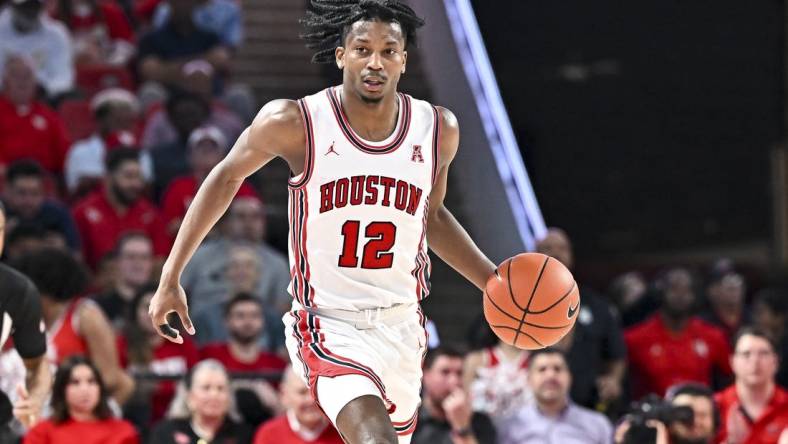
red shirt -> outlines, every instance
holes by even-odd
[[[163,339],[152,351],[152,359],[148,366],[147,370],[156,375],[170,375],[179,377],[194,366],[199,360],[198,352],[192,340],[187,336],[183,334],[184,343],[179,345]],[[176,380],[159,382],[151,397],[151,421],[155,422],[163,418],[175,394],[176,386]],[[128,343],[125,337],[119,336],[117,340],[120,362],[123,368],[129,369],[130,366],[127,347]]]
[[[697,382],[710,385],[714,368],[729,376],[731,372],[729,361],[730,350],[723,332],[716,327],[696,317],[690,318],[684,330],[677,334],[668,330],[659,313],[625,331],[625,339],[629,355],[629,364],[634,386],[635,399],[652,392],[663,396],[668,388],[675,384],[687,382]]]
[[[100,189],[90,194],[76,204],[73,214],[82,242],[83,253],[88,264],[94,268],[98,264],[102,257],[113,250],[117,241],[125,232],[134,231],[140,231],[146,233],[153,242],[154,251],[157,256],[165,256],[168,252],[171,245],[169,236],[166,234],[164,225],[158,211],[147,199],[141,198],[123,214],[118,214],[107,199],[104,190]]]
[[[776,386],[775,391],[766,408],[759,419],[754,420],[745,414],[739,402],[735,384],[716,394],[715,398],[720,414],[721,424],[716,442],[725,443],[732,436],[744,440],[735,442],[743,444],[776,444],[782,432],[788,429],[788,392]]]
[[[172,221],[176,219],[183,219],[189,206],[197,192],[198,188],[197,179],[193,176],[182,176],[172,180],[168,186],[162,198],[162,214],[166,225],[169,226]],[[235,197],[250,197],[259,198],[255,190],[248,184],[244,181]]]
[[[258,430],[254,439],[253,444],[342,444],[343,442],[335,428],[330,423],[325,429],[314,441],[305,441],[291,429],[288,419],[286,415],[282,415],[263,424]]]
[[[97,27],[102,25],[106,27],[107,35],[113,39],[121,39],[130,42],[134,41],[134,32],[122,9],[111,0],[105,0],[96,4],[100,11],[92,11],[90,15],[80,17],[74,13],[71,17],[60,18],[75,35],[81,32],[92,32]]]
[[[29,106],[23,107],[18,107],[0,95],[0,165],[7,165],[19,159],[28,158],[37,161],[42,167],[51,172],[58,173],[62,171],[65,157],[70,145],[65,127],[61,119],[52,109],[40,102],[35,102]]]
[[[50,420],[40,422],[29,431],[23,440],[24,444],[72,444],[76,442],[80,444],[136,444],[140,442],[136,431],[130,423],[117,419],[111,418],[105,420],[86,422],[77,421],[70,419],[60,424],[56,424]]]
[[[71,356],[80,355],[89,357],[89,352],[87,343],[75,327],[77,312],[83,303],[94,303],[90,300],[81,298],[75,298],[68,305],[61,319],[54,325],[54,329],[48,336],[49,342],[48,346],[54,353],[55,364],[59,365],[63,360]]]
[[[228,343],[215,343],[204,346],[200,351],[200,359],[215,359],[222,363],[229,372],[255,372],[282,371],[286,368],[287,364],[283,359],[274,354],[261,351],[254,362],[243,362],[239,360],[231,354]]]

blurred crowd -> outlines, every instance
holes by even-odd
[[[342,443],[287,361],[281,317],[289,308],[287,256],[267,243],[266,206],[252,183],[243,185],[227,213],[196,253],[182,277],[197,334],[178,346],[158,336],[146,313],[160,269],[196,190],[255,114],[256,104],[248,88],[234,81],[230,67],[244,34],[237,0],[5,0],[0,9],[0,195],[4,209],[0,214],[0,237],[6,241],[2,261],[27,276],[39,291],[47,340],[46,359],[55,380],[42,417],[0,431],[0,442],[82,443]],[[470,327],[465,344],[440,344],[434,333],[424,363],[423,404],[413,430],[413,443],[559,443],[788,444],[788,366],[780,364],[788,357],[788,288],[782,285],[753,287],[732,262],[722,259],[702,267],[672,266],[650,275],[634,271],[617,276],[602,293],[580,282],[582,304],[575,329],[554,348],[529,353],[497,341],[481,316]],[[25,364],[10,341],[0,352],[0,425],[12,421],[11,405],[24,400]],[[573,269],[572,242],[564,231],[552,228],[537,247]]]

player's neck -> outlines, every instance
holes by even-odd
[[[385,96],[378,102],[368,102],[359,97],[348,84],[343,84],[341,88],[340,101],[342,107],[352,129],[361,137],[374,142],[384,140],[392,134],[396,128],[399,109],[397,94],[392,94]]]

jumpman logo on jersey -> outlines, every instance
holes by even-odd
[[[334,148],[334,142],[332,142],[332,143],[328,150],[324,155],[325,156],[326,156],[331,153],[333,153],[339,156],[339,154]]]
[[[413,148],[412,155],[411,159],[413,162],[424,163],[424,159],[422,153],[422,149],[421,145],[413,145]]]

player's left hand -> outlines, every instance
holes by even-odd
[[[469,397],[462,388],[457,388],[443,400],[442,406],[447,420],[454,430],[460,430],[468,428],[471,422],[472,410]]]
[[[35,397],[30,396],[24,385],[20,384],[17,389],[18,400],[13,407],[13,415],[27,428],[33,427],[41,416],[41,412],[43,401]]]

